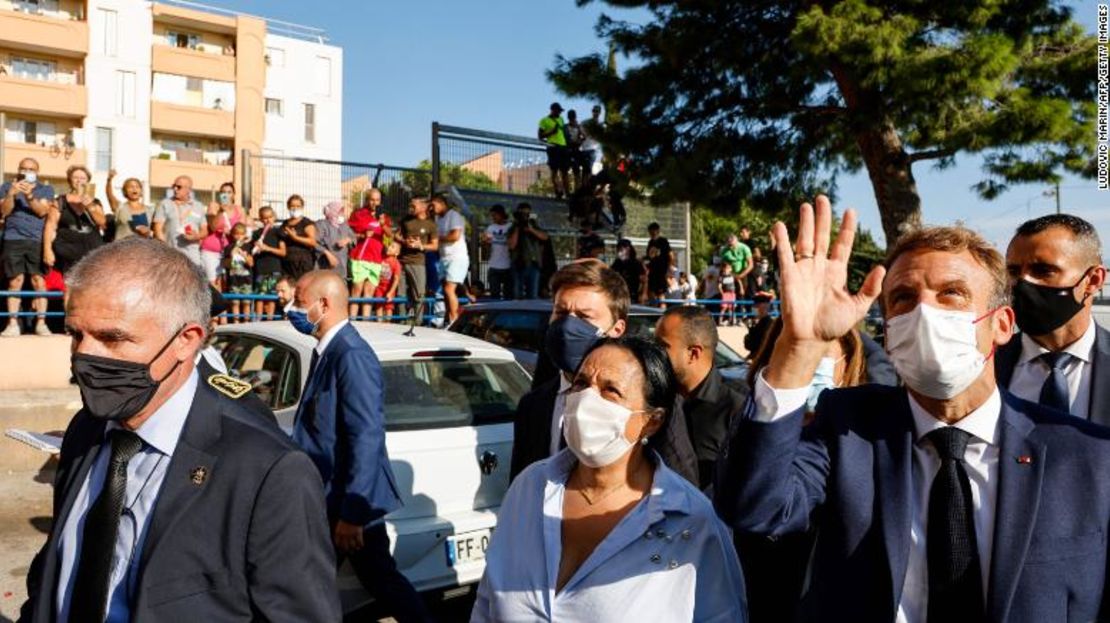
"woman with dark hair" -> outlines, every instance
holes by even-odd
[[[639,302],[645,270],[643,263],[639,260],[635,249],[630,240],[626,239],[620,239],[617,245],[617,258],[610,267],[626,281],[632,302]]]
[[[235,225],[245,221],[245,213],[241,206],[234,203],[235,189],[233,182],[225,182],[220,186],[215,198],[208,206],[206,216],[208,227],[208,235],[200,242],[202,264],[209,282],[218,290],[222,290],[221,285],[223,274],[222,263],[225,251],[231,242],[231,232]]]
[[[317,244],[317,229],[313,221],[307,218],[304,213],[304,199],[299,195],[293,194],[287,200],[287,208],[289,216],[282,224],[279,236],[286,245],[286,254],[283,259],[283,272],[291,276],[294,280],[315,268],[315,251]]]
[[[665,350],[653,342],[636,336],[602,340],[582,361],[567,399],[562,422],[568,448],[525,469],[514,481],[503,500],[471,620],[476,622],[515,620],[664,621],[746,621],[744,581],[728,531],[699,489],[665,466],[656,452],[676,398],[676,380]]]

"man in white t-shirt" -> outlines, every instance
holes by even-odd
[[[490,297],[494,299],[507,300],[511,299],[513,290],[512,281],[511,259],[507,242],[510,225],[505,208],[499,204],[491,207],[490,212],[492,223],[488,225],[482,235],[482,241],[490,245],[490,257],[488,266],[487,279]]]
[[[469,259],[465,236],[465,219],[455,210],[449,208],[445,197],[438,195],[431,200],[436,217],[437,232],[439,237],[439,252],[442,268],[444,298],[447,306],[447,323],[453,322],[459,314],[459,304],[457,291],[459,284],[464,284],[469,266]]]
[[[703,272],[702,281],[703,290],[702,295],[703,299],[716,301],[721,299],[721,292],[719,286],[719,270],[717,266],[719,258],[714,256],[712,261]],[[720,310],[720,305],[716,303],[709,303],[705,306],[710,313],[716,315]]]

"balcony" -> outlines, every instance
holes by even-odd
[[[234,167],[230,165],[214,165],[200,162],[160,159],[155,158],[150,160],[150,187],[155,188],[164,188],[172,186],[174,179],[182,175],[189,176],[193,181],[193,187],[199,191],[218,187],[222,184],[233,179],[234,173]]]
[[[68,167],[77,164],[86,165],[86,151],[82,149],[55,147],[47,147],[31,144],[6,142],[4,148],[3,173],[7,176],[13,175],[18,172],[18,165],[21,160],[28,157],[36,160],[40,166],[39,176],[55,179],[65,179],[65,174]]]
[[[154,45],[152,51],[152,71],[170,74],[215,80],[234,83],[236,72],[236,57],[231,55],[219,55],[191,49],[174,47],[166,45]]]
[[[86,21],[62,19],[7,10],[0,10],[0,39],[6,47],[57,56],[84,57],[89,49],[89,27]]]
[[[85,85],[18,78],[7,75],[0,75],[0,100],[3,104],[4,109],[10,112],[21,112],[33,114],[66,117],[84,117],[87,113],[87,94]]]
[[[234,138],[235,132],[234,113],[230,111],[183,105],[165,102],[151,101],[151,126],[152,130],[181,135],[229,138]]]

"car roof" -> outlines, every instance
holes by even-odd
[[[350,323],[374,350],[375,354],[382,360],[408,359],[414,352],[459,349],[470,351],[472,357],[495,360],[513,361],[514,357],[509,350],[491,343],[460,334],[432,328],[416,327],[413,336],[404,335],[410,327],[404,324],[390,324],[356,321]],[[278,320],[222,325],[217,330],[217,334],[236,333],[247,334],[295,346],[305,351],[315,346],[317,340],[296,331],[290,323]]]
[[[482,302],[465,306],[462,311],[466,313],[471,313],[497,311],[521,311],[551,313],[553,301],[545,299],[529,299],[525,300]],[[658,308],[641,305],[631,305],[629,309],[630,314],[637,315],[649,315],[658,316],[664,311]]]

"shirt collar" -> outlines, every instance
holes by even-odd
[[[989,398],[982,405],[960,420],[952,425],[991,445],[999,446],[999,425],[1002,404],[1000,392],[995,388]],[[924,436],[933,431],[949,425],[937,419],[929,413],[916,400],[911,393],[907,395],[914,422],[915,440],[920,441]]]
[[[571,389],[573,384],[571,379],[568,379],[566,374],[560,371],[559,374],[559,383],[558,394],[565,394]]]
[[[721,379],[716,366],[712,366],[707,375],[699,384],[685,401],[689,402],[691,401],[714,402],[718,399],[721,386]]]
[[[654,466],[653,480],[649,494],[649,506],[663,513],[675,512],[690,515],[691,507],[688,491],[681,481],[681,476],[666,467],[660,455],[652,450]],[[564,488],[571,472],[578,459],[569,448],[565,448],[548,460],[546,467],[546,478],[550,484]]]
[[[1060,352],[1065,352],[1081,360],[1086,363],[1090,363],[1091,355],[1096,338],[1096,323],[1092,317],[1087,329],[1080,338],[1065,348]],[[1018,365],[1025,364],[1042,355],[1049,352],[1046,348],[1036,343],[1030,335],[1022,332],[1021,336],[1022,344],[1022,350]]]
[[[315,348],[316,353],[320,356],[323,355],[327,347],[339,331],[345,326],[349,324],[349,319],[344,319],[327,331],[320,339]]]
[[[135,432],[145,443],[164,455],[172,457],[194,400],[198,384],[199,375],[195,367],[184,384],[159,407]],[[105,433],[123,428],[119,422],[113,421],[106,426]]]

